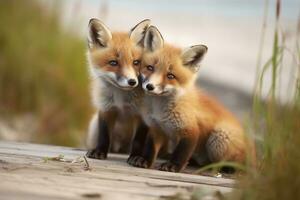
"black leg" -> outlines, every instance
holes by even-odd
[[[193,137],[185,137],[180,140],[178,145],[177,145],[175,150],[172,155],[170,160],[168,162],[164,163],[160,166],[160,170],[165,171],[178,172],[182,170],[186,166],[194,151],[197,144],[197,138]]]
[[[132,143],[131,153],[130,154],[128,160],[127,159],[128,164],[133,164],[137,158],[142,156],[145,145],[147,138],[148,131],[149,129],[147,125],[145,123],[141,122],[139,124],[133,140]]]
[[[130,164],[137,167],[146,168],[150,168],[155,160],[157,156],[158,150],[155,144],[154,137],[149,134],[146,141],[144,151],[142,156],[137,156]]]
[[[99,114],[98,123],[99,127],[98,131],[99,131],[98,135],[98,139],[96,148],[88,151],[86,155],[86,156],[90,158],[101,159],[106,159],[110,144],[110,136],[109,131],[108,124]]]

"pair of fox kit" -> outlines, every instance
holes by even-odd
[[[172,141],[175,147],[168,161],[160,165],[160,170],[178,172],[184,169],[192,157],[200,165],[221,161],[231,161],[245,163],[249,145],[239,121],[228,111],[215,100],[202,92],[195,86],[195,82],[200,63],[207,51],[207,47],[203,45],[195,45],[184,50],[165,43],[162,36],[156,27],[150,25],[150,20],[145,20],[136,25],[129,33],[111,32],[99,19],[91,19],[89,23],[88,46],[88,57],[89,67],[92,79],[92,96],[97,112],[91,120],[89,128],[87,156],[91,158],[105,159],[109,150],[115,126],[133,127],[121,134],[133,135],[131,151],[127,162],[131,165],[146,168],[152,167],[158,155],[159,151]]]

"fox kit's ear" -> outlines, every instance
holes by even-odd
[[[157,50],[163,47],[164,43],[163,37],[162,36],[158,29],[154,26],[150,26],[147,30],[144,41],[144,48],[148,51],[152,51],[152,52]]]
[[[199,65],[201,61],[206,53],[208,49],[207,46],[203,45],[194,45],[196,46],[192,46],[184,50],[181,56],[181,57],[183,64],[194,72],[197,72],[199,68]]]
[[[89,21],[88,32],[89,30],[88,37],[88,44],[89,48],[98,47],[106,47],[109,40],[110,41],[112,37],[112,35],[110,31],[100,20],[93,18]]]
[[[134,27],[130,30],[129,35],[131,40],[133,41],[138,45],[144,46],[143,45],[143,40],[147,29],[150,25],[151,21],[148,19],[146,19],[144,20],[139,23]]]

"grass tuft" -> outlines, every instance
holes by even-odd
[[[273,49],[271,57],[262,68],[258,82],[258,87],[255,95],[254,102],[254,130],[257,134],[261,134],[263,139],[260,144],[262,150],[259,155],[259,168],[254,171],[248,171],[245,177],[241,180],[240,185],[241,190],[234,193],[230,198],[239,199],[273,199],[300,199],[300,181],[299,177],[300,171],[300,152],[299,148],[300,144],[300,95],[299,97],[300,89],[299,85],[300,73],[300,55],[298,47],[299,41],[297,37],[295,42],[296,47],[294,52],[291,53],[295,55],[295,62],[290,66],[299,72],[291,76],[296,76],[296,80],[292,86],[294,94],[294,98],[290,103],[282,104],[276,94],[280,86],[278,82],[278,78],[283,69],[282,58],[289,53],[285,47],[284,40],[278,40],[286,37],[278,30],[281,10],[281,1],[277,0],[276,5],[276,12],[275,17],[276,23],[274,32]],[[258,99],[262,99],[262,87],[266,74],[267,68],[271,68],[272,83],[270,89],[269,97],[263,102]]]
[[[34,138],[36,142],[50,143],[71,146],[78,145],[81,134],[85,128],[89,114],[90,108],[88,80],[85,57],[85,42],[77,36],[78,34],[63,29],[60,21],[59,2],[50,10],[40,5],[40,2],[32,0],[25,1],[11,0],[11,1],[1,1],[0,12],[0,109],[2,116],[6,115],[26,113],[30,113],[37,117],[39,126]]]

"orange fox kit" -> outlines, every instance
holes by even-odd
[[[162,145],[166,140],[171,139],[175,141],[176,145],[170,160],[160,166],[160,170],[177,172],[183,170],[192,156],[201,165],[225,160],[228,161],[244,162],[246,158],[246,139],[242,127],[235,117],[222,106],[212,98],[204,94],[196,88],[195,83],[196,75],[199,68],[199,64],[207,51],[207,47],[203,45],[198,45],[192,46],[183,51],[180,49],[164,43],[162,36],[154,26],[150,26],[146,33],[144,41],[144,52],[142,62],[141,71],[142,87],[146,93],[141,111],[143,119],[149,127],[149,135],[143,155],[135,158],[132,164],[138,167],[142,167],[147,168],[152,166]]]
[[[112,138],[112,133],[116,123],[120,119],[126,118],[127,126],[135,127],[135,124],[138,120],[137,114],[142,91],[138,86],[138,75],[140,66],[140,62],[143,50],[143,40],[145,32],[151,21],[145,20],[136,25],[129,33],[122,33],[118,32],[112,33],[99,19],[91,19],[89,23],[88,46],[88,50],[87,54],[89,65],[89,69],[92,81],[92,94],[93,102],[97,110],[97,112],[92,119],[90,123],[87,142],[88,148],[87,156],[91,158],[106,159]],[[139,127],[137,127],[137,131],[145,132],[143,124],[139,123]],[[126,130],[132,133],[135,128],[131,130]],[[119,125],[123,123],[121,121]]]

